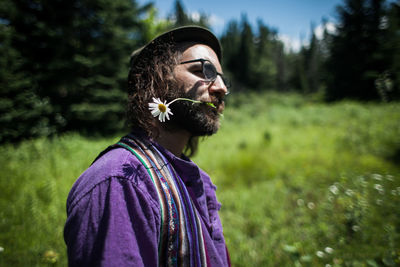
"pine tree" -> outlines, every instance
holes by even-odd
[[[197,25],[209,28],[208,17],[208,16],[203,13],[198,14],[198,17],[194,18],[189,14],[187,14],[187,13],[184,6],[181,2],[180,0],[176,0],[174,4],[174,8],[171,15],[169,15],[169,19],[172,23],[172,27],[177,27],[191,25]]]
[[[49,98],[40,96],[39,91],[40,87],[33,75],[31,70],[32,64],[26,56],[26,51],[17,49],[14,46],[17,41],[28,37],[19,35],[16,28],[12,24],[13,18],[17,17],[17,9],[13,2],[4,1],[0,3],[0,53],[2,56],[0,58],[0,128],[2,129],[0,133],[0,143],[20,141],[24,137],[32,137],[51,134],[55,132],[56,128],[49,120],[53,111],[53,109],[49,102]],[[31,20],[30,16],[22,19]],[[18,22],[22,24],[23,20]],[[26,40],[31,42],[32,40]]]
[[[238,57],[238,49],[240,42],[240,31],[239,26],[237,21],[233,20],[228,22],[225,33],[221,36],[220,40],[224,55],[222,59],[222,63],[224,68],[224,73],[233,79],[236,73],[237,67],[240,63],[240,59]],[[238,88],[238,84],[235,79],[234,83],[237,90]]]
[[[246,15],[242,15],[241,26],[240,44],[238,48],[238,55],[237,60],[240,62],[237,65],[237,71],[236,76],[239,81],[243,81],[247,86],[254,90],[256,89],[256,85],[253,76],[254,72],[253,71],[255,55],[255,49],[253,41],[254,41],[254,36],[252,28],[248,20]]]
[[[141,23],[138,18],[145,9],[139,10],[134,1],[122,0],[97,1],[99,2],[84,1],[84,8],[75,9],[73,22],[71,29],[71,42],[78,46],[74,49],[73,62],[73,76],[77,77],[71,85],[67,97],[70,104],[67,108],[67,114],[69,121],[69,129],[83,129],[89,132],[97,132],[110,133],[122,129],[124,120],[126,92],[125,87],[130,52],[137,48],[142,38],[132,39],[131,36],[140,36],[139,30]]]
[[[311,28],[312,35],[311,35],[309,44],[302,46],[301,50],[295,55],[293,55],[295,63],[294,66],[297,70],[293,74],[292,78],[293,88],[305,94],[314,93],[321,91],[323,86],[322,83],[322,77],[324,74],[324,59],[325,57],[323,53],[322,44],[323,40],[319,40],[316,36],[313,24]]]
[[[384,0],[346,0],[343,6],[339,6],[337,10],[339,21],[336,34],[332,36],[330,47],[330,56],[327,63],[328,82],[327,87],[327,100],[336,100],[344,98],[351,98],[363,100],[379,99],[379,95],[375,83],[377,79],[385,70],[385,62],[382,50],[385,30],[381,26],[381,22],[385,14],[385,9]]]
[[[398,99],[400,99],[400,2],[399,1],[391,3],[388,12],[387,19],[384,20],[382,26],[387,29],[387,33],[385,37],[384,47],[385,55],[385,59],[388,63],[386,70],[381,74],[376,83],[378,91],[381,97],[384,101],[388,101]]]
[[[173,27],[173,23],[169,20],[165,19],[159,19],[158,16],[158,10],[153,6],[151,6],[151,7],[147,9],[146,16],[146,17],[142,22],[140,26],[140,32],[142,36],[143,44],[143,45],[149,42],[157,36],[162,33],[166,31],[170,28]]]
[[[0,5],[0,26],[7,31],[2,31],[0,49],[6,50],[0,64],[9,66],[0,70],[1,84],[1,101],[15,108],[6,110],[1,122],[6,122],[15,117],[16,123],[6,125],[6,132],[12,133],[12,137],[3,140],[18,139],[38,135],[44,135],[69,130],[78,130],[90,133],[97,132],[107,133],[122,129],[125,106],[125,84],[128,69],[129,55],[144,40],[140,33],[141,16],[151,5],[140,7],[132,0],[60,0],[56,1],[44,0],[3,0]],[[18,117],[11,114],[25,114]],[[24,125],[25,130],[21,129],[19,125]]]
[[[240,22],[233,20],[228,23],[227,29],[221,37],[221,43],[224,53],[223,63],[225,71],[233,78],[234,90],[251,90],[255,91],[266,90],[286,89],[287,83],[286,70],[286,61],[283,49],[283,43],[277,39],[277,31],[268,27],[260,20],[258,22],[258,27],[255,32],[247,19],[247,15],[243,15]]]
[[[6,25],[0,24],[0,54],[2,55],[0,58],[0,128],[2,129],[0,133],[0,143],[9,142],[15,142],[20,140],[22,136],[36,136],[52,134],[56,130],[50,124],[47,118],[52,110],[47,99],[41,99],[37,94],[37,85],[30,78],[29,73],[23,71],[21,67],[24,61],[23,57],[10,45],[12,29]]]
[[[258,32],[255,38],[255,51],[254,62],[252,63],[253,67],[252,69],[254,82],[253,83],[255,87],[259,90],[275,90],[277,87],[277,63],[274,59],[274,54],[276,47],[276,32],[270,29],[264,24],[262,20],[258,20]]]

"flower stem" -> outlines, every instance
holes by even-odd
[[[193,103],[197,103],[199,104],[204,103],[214,108],[216,108],[214,104],[210,102],[204,102],[196,100],[185,98],[177,98],[173,100],[169,103],[167,104],[169,105],[176,101],[182,100],[183,101],[188,101]]]

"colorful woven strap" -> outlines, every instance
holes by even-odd
[[[159,243],[159,266],[207,266],[208,261],[202,231],[201,223],[195,207],[183,182],[180,178],[177,173],[160,151],[148,141],[139,139],[133,135],[129,135],[124,137],[116,144],[112,147],[122,147],[128,150],[137,157],[146,169],[156,189],[159,198],[161,219],[161,225]]]

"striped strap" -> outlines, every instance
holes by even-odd
[[[202,232],[201,223],[197,211],[183,182],[166,158],[150,143],[139,139],[131,134],[122,138],[114,147],[122,147],[130,151],[143,165],[146,169],[155,187],[159,199],[161,219],[160,233],[158,251],[159,249],[159,265],[178,266],[207,266],[208,261]]]

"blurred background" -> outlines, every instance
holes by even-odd
[[[209,173],[218,187],[217,196],[222,203],[221,216],[233,266],[400,266],[400,1],[374,0],[294,1],[231,1],[61,0],[1,0],[0,5],[0,266],[63,266],[67,264],[62,232],[65,219],[65,204],[68,192],[76,179],[90,164],[99,152],[128,131],[125,124],[126,81],[130,53],[159,34],[173,27],[194,24],[210,27],[220,39],[223,49],[223,70],[233,83],[220,133],[201,142],[199,153],[192,159]]]

